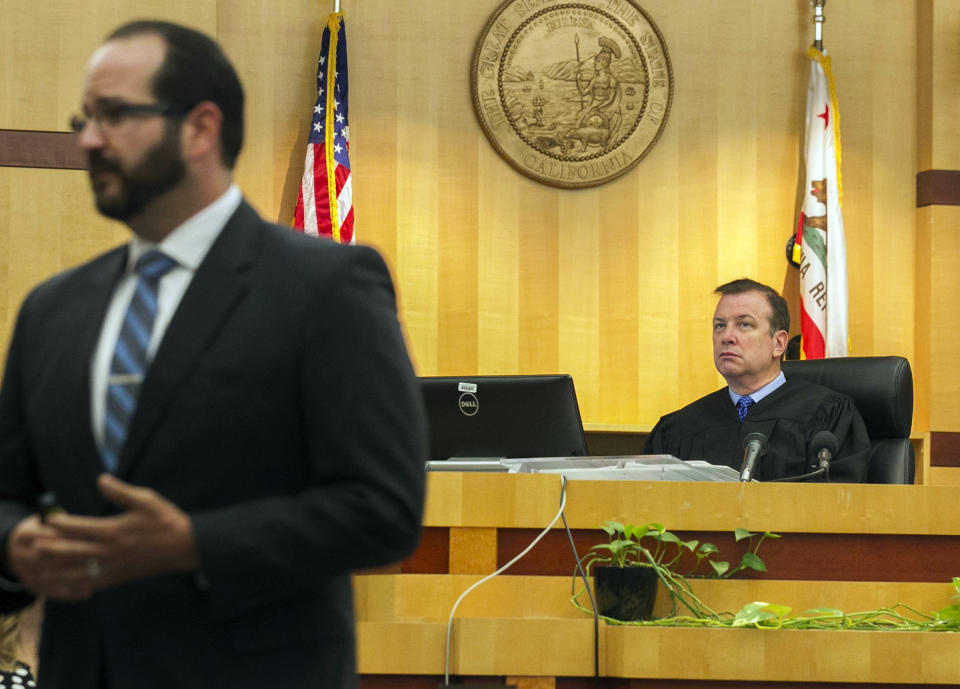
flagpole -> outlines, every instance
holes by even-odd
[[[823,48],[822,39],[822,29],[825,19],[823,10],[827,0],[810,0],[811,4],[814,8],[814,13],[815,39],[813,45],[817,50],[822,52]],[[339,6],[339,0],[337,1]]]
[[[340,11],[340,0],[335,0],[334,5],[334,13],[339,13]]]

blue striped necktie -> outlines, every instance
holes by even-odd
[[[742,423],[750,408],[756,403],[750,396],[742,396],[736,403],[739,419]]]
[[[129,425],[135,411],[142,381],[147,367],[147,352],[157,311],[157,298],[160,279],[177,263],[173,259],[157,250],[151,250],[140,257],[134,266],[139,278],[123,321],[108,374],[105,417],[103,460],[108,471],[115,472],[127,435]]]

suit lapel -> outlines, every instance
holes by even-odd
[[[101,511],[104,501],[95,488],[93,478],[105,470],[92,432],[91,397],[91,364],[108,304],[127,259],[127,248],[123,247],[110,252],[98,260],[102,265],[92,266],[88,277],[72,288],[71,302],[73,310],[71,316],[72,322],[65,331],[71,334],[69,345],[71,351],[64,376],[63,399],[70,412],[61,415],[60,431],[65,451],[75,459],[71,464],[79,473],[76,488],[89,487],[89,499],[93,514]]]
[[[121,476],[128,476],[143,452],[144,447],[180,391],[184,380],[228,320],[233,309],[248,291],[247,276],[255,255],[257,242],[256,229],[264,223],[247,203],[243,202],[226,225],[195,274],[169,325],[154,359],[147,372],[117,472]]]

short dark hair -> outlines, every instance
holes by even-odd
[[[769,321],[770,331],[772,337],[777,331],[782,330],[789,332],[790,326],[790,318],[788,306],[786,300],[773,288],[748,278],[741,278],[719,286],[714,290],[714,294],[727,295],[740,294],[753,291],[760,292],[766,296],[771,309],[771,315]]]
[[[167,49],[164,60],[153,76],[151,85],[154,95],[159,101],[188,110],[205,101],[210,101],[217,105],[223,114],[223,122],[220,137],[222,163],[232,170],[242,146],[244,131],[244,92],[236,72],[218,43],[203,33],[174,23],[157,20],[136,20],[123,25],[108,35],[106,41],[146,34],[156,34],[165,41]]]

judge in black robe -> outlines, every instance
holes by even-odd
[[[820,386],[797,379],[784,380],[779,363],[787,344],[790,319],[786,301],[772,287],[744,278],[719,286],[714,292],[721,295],[713,317],[713,349],[715,366],[729,386],[710,394],[677,411],[661,418],[644,445],[643,454],[669,454],[684,460],[702,460],[740,470],[744,455],[743,441],[749,433],[760,432],[768,439],[768,446],[753,475],[760,481],[804,475],[817,468],[817,449],[809,445],[819,431],[831,431],[838,440],[838,451],[830,468],[830,480],[861,482],[866,481],[869,441],[863,421],[849,397]],[[749,398],[745,415],[739,415],[736,402],[740,397]]]
[[[743,440],[750,433],[759,432],[768,438],[768,449],[758,463],[755,476],[759,481],[801,475],[817,468],[816,448],[810,448],[810,442],[816,433],[825,430],[837,436],[839,449],[829,469],[832,481],[861,482],[866,481],[869,441],[864,424],[850,397],[794,377],[755,404],[741,423],[727,388],[721,389],[661,418],[644,445],[643,454],[668,454],[686,460],[705,460],[713,464],[730,466],[739,471],[744,454]]]

